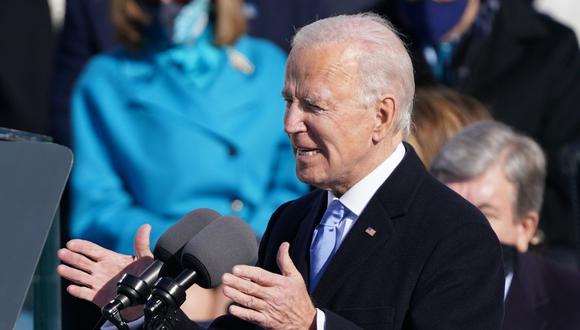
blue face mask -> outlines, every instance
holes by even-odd
[[[208,25],[210,0],[194,0],[185,5],[176,3],[160,4],[158,8],[157,15],[158,22],[166,38],[172,43],[176,45],[183,45],[192,46],[202,34]]]
[[[400,15],[407,25],[417,33],[419,38],[426,44],[435,44],[439,42],[443,36],[453,28],[460,20],[467,6],[468,0],[453,0],[446,2],[436,2],[433,0],[399,0],[399,6]]]

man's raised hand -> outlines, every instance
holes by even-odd
[[[275,274],[258,267],[239,265],[234,267],[232,274],[223,274],[224,294],[239,305],[230,305],[229,311],[232,315],[260,326],[266,329],[310,329],[315,327],[316,309],[312,303],[302,276],[293,263],[289,255],[289,243],[283,242],[280,247],[277,256],[277,263],[282,274]]]

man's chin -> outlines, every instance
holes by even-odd
[[[309,169],[310,170],[297,170],[296,174],[298,179],[302,182],[309,185],[319,188],[323,185],[323,181],[320,175],[317,175],[317,173],[312,173],[315,172]]]

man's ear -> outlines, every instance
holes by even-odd
[[[534,211],[529,211],[520,219],[518,232],[517,243],[517,248],[519,252],[523,252],[527,251],[529,244],[530,240],[534,237],[536,231],[539,223],[539,216],[538,212]]]
[[[395,98],[391,95],[387,95],[380,100],[376,109],[375,120],[372,137],[374,142],[376,143],[380,141],[386,137],[388,133],[394,134],[394,128],[395,116],[398,111],[397,104]]]

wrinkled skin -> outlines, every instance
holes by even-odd
[[[271,273],[261,268],[243,265],[234,266],[232,274],[227,273],[222,276],[224,294],[239,305],[231,305],[228,310],[232,315],[260,326],[265,329],[316,329],[315,319],[316,315],[316,310],[310,298],[302,276],[293,263],[289,255],[289,244],[285,241],[280,247],[277,256],[277,261],[281,274]]]

